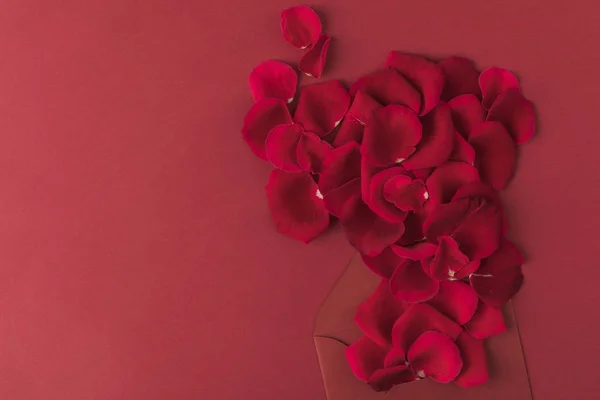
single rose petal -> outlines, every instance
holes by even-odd
[[[486,122],[476,126],[469,137],[469,143],[475,151],[475,164],[483,181],[489,184],[496,190],[501,190],[505,188],[514,174],[516,166],[516,145],[508,133],[500,123],[496,122]]]
[[[359,90],[367,94],[384,106],[392,104],[403,105],[409,108],[416,113],[420,112],[421,102],[421,96],[417,89],[403,76],[394,69],[384,69],[365,76],[357,80],[350,88],[350,93],[353,97]]]
[[[496,252],[488,258],[482,261],[479,270],[470,276],[470,281],[471,285],[481,300],[494,307],[500,307],[510,299],[513,295],[517,293],[521,286],[523,281],[523,276],[521,266],[524,261],[522,254],[516,246],[506,239],[503,239],[500,246]]]
[[[355,196],[360,196],[360,178],[355,178],[340,186],[329,191],[328,193],[323,195],[326,209],[334,216],[339,218],[340,217],[347,202]]]
[[[498,248],[502,234],[502,217],[496,206],[492,203],[488,202],[472,201],[471,212],[464,219],[458,228],[453,232],[452,236],[461,247],[461,251],[472,260],[482,259],[487,257],[494,253]]]
[[[397,256],[411,260],[418,261],[424,260],[434,256],[437,250],[437,246],[433,244],[426,242],[421,242],[408,246],[392,245],[391,248],[392,250]],[[408,229],[407,225],[405,229]]]
[[[388,280],[382,280],[373,293],[362,303],[358,306],[354,317],[354,321],[364,334],[368,336],[371,340],[383,347],[390,347],[392,342],[391,335],[392,329],[397,320],[404,312],[409,305],[394,298],[390,290]]]
[[[401,163],[415,151],[415,146],[421,141],[422,131],[421,123],[415,113],[403,106],[397,105],[389,105],[374,112],[368,124],[365,129],[361,149],[361,153],[366,160],[373,165],[378,166],[385,166],[396,163]],[[434,133],[428,133],[433,137]]]
[[[306,48],[315,42],[321,33],[322,27],[319,17],[315,11],[309,7],[305,6],[295,6],[290,8],[284,9],[281,13],[281,28],[284,38],[288,43],[297,48]]]
[[[350,105],[351,98],[347,91],[339,81],[335,80],[306,86],[301,89],[297,108],[294,115],[294,121],[302,125],[306,131],[314,133],[322,138],[329,133],[338,125],[345,115]]]
[[[301,58],[298,64],[298,69],[307,75],[317,78],[321,77],[324,67],[327,54],[331,39],[331,37],[322,33],[317,40],[305,53]]]
[[[407,259],[397,267],[394,273],[390,279],[390,287],[392,292],[397,299],[411,303],[423,302],[429,300],[438,293],[439,287],[439,282],[428,275],[425,271],[421,262]]]
[[[383,219],[373,212],[362,200],[359,195],[348,201],[344,207],[340,219],[348,240],[360,253],[372,257],[380,253],[387,247],[395,242],[401,237],[404,232],[404,226],[401,222],[397,223],[392,223]]]
[[[354,96],[354,99],[346,116],[355,120],[364,125],[368,122],[374,111],[375,111],[383,107],[381,104],[376,101],[370,96],[362,91],[363,90],[358,90]]]
[[[407,212],[410,211],[419,211],[430,196],[423,181],[419,179],[413,179],[407,175],[399,174],[392,177],[384,184],[383,191],[383,196],[387,202],[392,203],[396,208]]]
[[[437,382],[444,383],[448,383],[454,380],[462,370],[463,363],[459,349],[452,339],[446,335],[442,333],[434,331],[428,331],[419,336],[412,345],[407,354],[407,359],[418,376],[423,377],[427,377]]]
[[[515,89],[520,90],[520,86],[517,77],[509,71],[505,69],[495,67],[491,67],[481,72],[479,79],[479,84],[483,97],[482,103],[485,109],[489,109],[499,96],[500,95],[509,89]]]
[[[334,148],[340,147],[345,144],[352,142],[360,144],[362,141],[364,130],[364,125],[357,121],[351,118],[346,117],[341,123],[340,127],[335,138],[332,143]]]
[[[437,64],[421,56],[392,51],[386,60],[385,67],[392,67],[398,71],[410,81],[421,93],[422,99],[419,115],[424,115],[437,106],[442,91],[444,87],[445,77],[441,67]]]
[[[435,279],[442,281],[456,279],[455,275],[457,271],[462,270],[470,261],[468,257],[460,251],[458,244],[452,237],[446,236],[441,236],[439,239],[439,245],[434,257],[429,264],[430,275]]]
[[[414,381],[418,379],[413,370],[408,365],[402,365],[378,370],[373,373],[368,383],[376,391],[385,391],[390,390],[393,386]]]
[[[298,240],[308,243],[328,227],[329,223],[329,214],[325,208],[322,196],[319,195],[318,187],[309,173],[289,173],[276,169],[271,172],[266,189],[267,197],[270,211],[278,231]]]
[[[468,139],[473,128],[477,125],[485,121],[486,114],[479,100],[476,96],[470,94],[466,94],[454,98],[448,102],[448,103],[451,108],[452,119],[457,130],[463,137]]]
[[[419,169],[439,166],[445,163],[448,159],[453,150],[454,136],[454,128],[451,116],[450,107],[445,103],[439,103],[437,107],[422,118],[422,138],[413,154],[407,160],[403,162],[403,167],[408,170],[415,170]],[[366,131],[370,128],[368,125]]]
[[[359,178],[361,173],[361,164],[360,146],[353,142],[332,150],[331,150],[322,163],[321,174],[319,180],[319,188],[322,194],[326,195],[331,191],[347,183],[356,178]]]
[[[457,323],[462,325],[470,321],[476,311],[479,300],[473,289],[466,283],[462,281],[441,281],[438,294],[428,301],[429,304],[451,318]]]
[[[426,209],[431,208],[427,205],[430,203],[425,203],[424,207],[421,211],[417,212],[410,212],[407,217],[404,221],[405,227],[405,233],[397,243],[397,245],[405,247],[415,245],[424,240],[425,238],[423,231],[423,224],[429,211]],[[410,257],[404,257],[407,258],[412,258]],[[421,250],[415,249],[417,251]]]
[[[348,346],[345,350],[345,354],[350,367],[352,371],[359,380],[368,381],[372,374],[377,370],[383,367],[384,360],[387,353],[388,349],[380,346],[366,336],[363,336],[355,342]]]
[[[438,243],[438,238],[444,236],[451,236],[460,225],[470,210],[470,201],[467,199],[463,199],[444,204],[438,204],[429,214],[423,225],[423,230],[428,241],[432,243]]]
[[[508,230],[508,225],[507,218],[505,214],[503,204],[498,194],[492,187],[485,183],[480,181],[474,181],[461,186],[452,199],[452,201],[456,200],[472,198],[480,198],[492,203],[496,206],[501,215],[503,225],[502,230],[503,234],[506,234]]]
[[[463,364],[462,370],[458,376],[454,381],[455,384],[462,387],[470,387],[483,384],[488,381],[489,376],[484,345],[484,341],[473,338],[466,332],[462,332],[456,342],[459,349]]]
[[[471,336],[477,339],[484,339],[505,332],[507,328],[506,327],[503,315],[501,310],[489,305],[484,302],[480,301],[476,311],[472,318],[465,326],[465,328]]]
[[[452,152],[449,158],[450,161],[457,161],[464,162],[470,165],[474,165],[475,161],[475,150],[468,143],[461,134],[455,131],[454,136],[454,147]]]
[[[316,135],[304,131],[300,138],[296,148],[296,156],[298,165],[302,170],[310,172],[314,174],[318,174],[321,172],[323,163],[325,159],[333,149],[330,144],[322,140]]]
[[[297,75],[294,69],[289,65],[283,62],[275,60],[268,60],[261,63],[254,68],[249,76],[249,84],[251,92],[255,102],[267,98],[274,98],[282,100],[288,103],[293,101],[297,85]]]
[[[365,256],[367,255],[361,255],[364,264],[372,271],[383,278],[388,279],[392,276],[396,268],[403,261],[389,246],[379,254],[373,257]]]
[[[384,360],[384,367],[387,368],[398,366],[406,366],[406,353],[402,349],[396,348],[391,348],[386,356]]]
[[[244,118],[244,124],[241,132],[244,139],[248,144],[253,153],[262,159],[268,161],[265,146],[265,142],[271,130],[278,125],[285,124],[290,124],[293,122],[288,110],[287,106],[282,100],[271,98],[266,98],[255,103]]]
[[[487,118],[488,121],[497,121],[502,123],[518,145],[526,142],[532,138],[535,132],[536,120],[534,107],[532,102],[526,99],[518,89],[509,89],[498,97],[490,109]]]
[[[450,201],[458,190],[464,185],[470,182],[474,182],[479,180],[479,175],[476,169],[471,165],[461,162],[448,162],[443,165],[435,169],[426,182],[430,201],[434,203],[446,203]]]
[[[383,218],[391,222],[403,222],[407,215],[407,212],[398,208],[384,197],[384,187],[391,179],[404,173],[403,167],[394,167],[392,168],[386,169],[374,175],[371,180],[370,187],[370,194],[368,204],[371,209],[377,214]],[[410,180],[410,177],[406,177]]]
[[[274,166],[288,172],[299,172],[303,170],[298,163],[297,150],[298,144],[303,133],[303,128],[297,124],[287,124],[274,127],[268,135],[265,145],[267,156]]]
[[[466,58],[453,56],[440,61],[439,65],[442,69],[446,78],[444,88],[441,95],[442,101],[448,101],[453,98],[463,94],[472,94],[481,97],[481,93],[478,82],[479,74],[475,68],[473,61]]]

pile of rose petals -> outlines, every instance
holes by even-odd
[[[520,288],[523,278],[521,267],[524,260],[518,248],[505,237],[508,229],[504,209],[497,192],[505,188],[515,173],[518,145],[530,140],[536,128],[533,104],[523,96],[517,77],[503,68],[489,68],[479,73],[469,59],[452,56],[437,62],[412,54],[391,52],[380,69],[360,78],[347,89],[340,81],[325,81],[297,89],[297,73],[290,65],[274,60],[262,62],[250,74],[249,83],[255,102],[244,119],[242,134],[254,153],[274,166],[266,188],[269,207],[278,231],[303,242],[312,241],[338,218],[350,243],[359,251],[366,266],[383,279],[375,292],[358,308],[355,320],[365,335],[345,352],[354,374],[377,390],[387,390],[395,385],[425,378],[467,387],[484,383],[488,378],[483,339],[506,331],[501,308]],[[317,78],[321,75],[329,42],[316,13],[308,7],[293,7],[282,12],[283,38],[295,47],[307,49],[297,68]]]

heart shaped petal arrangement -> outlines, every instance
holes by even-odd
[[[274,59],[261,63],[250,73],[249,84],[255,102],[244,119],[242,134],[255,155],[274,164],[266,189],[268,204],[278,231],[298,240],[309,243],[339,218],[349,242],[358,250],[365,265],[383,279],[375,292],[357,309],[355,320],[365,335],[346,349],[346,356],[354,374],[377,390],[387,390],[396,385],[425,378],[466,387],[482,384],[489,378],[483,340],[506,330],[501,308],[520,288],[523,280],[521,267],[524,261],[519,249],[506,238],[508,228],[504,208],[497,192],[507,186],[515,171],[518,145],[531,140],[535,130],[534,105],[523,96],[517,77],[503,68],[489,68],[479,73],[471,60],[452,56],[436,62],[417,55],[391,51],[381,68],[358,79],[348,89],[339,81],[320,82],[297,89],[298,77],[294,67]],[[285,41],[305,51],[297,68],[308,76],[321,77],[331,37],[323,33],[318,15],[308,7],[301,6],[283,10],[281,27]]]

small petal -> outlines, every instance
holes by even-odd
[[[321,170],[321,174],[319,180],[319,188],[323,195],[327,195],[331,191],[355,179],[360,177],[361,169],[361,164],[360,146],[352,142],[336,149],[331,150],[323,162]]]
[[[450,161],[457,161],[464,162],[470,165],[474,165],[475,161],[475,150],[468,143],[461,134],[455,131],[454,136],[454,147],[452,152],[449,158]]]
[[[455,279],[455,274],[463,269],[470,261],[468,257],[460,251],[458,244],[452,237],[446,236],[441,236],[439,239],[439,246],[435,255],[429,264],[430,275],[434,278],[441,281]]]
[[[466,58],[453,56],[442,60],[439,64],[443,71],[445,76],[445,85],[441,96],[441,100],[448,101],[453,98],[465,94],[472,94],[478,97],[482,97],[478,82],[479,74],[475,68],[474,63]]]
[[[317,40],[305,53],[301,58],[298,64],[298,69],[307,75],[317,78],[321,77],[324,67],[329,46],[330,45],[331,37],[322,33]]]
[[[244,139],[248,144],[253,153],[262,159],[268,161],[265,146],[265,142],[271,130],[278,125],[285,124],[290,124],[293,122],[285,103],[278,99],[269,98],[261,100],[254,104],[245,117],[241,133]]]
[[[360,196],[360,178],[355,178],[340,186],[331,190],[324,195],[325,206],[329,213],[339,218],[342,214],[344,208],[349,200],[356,196]]]
[[[492,203],[486,202],[476,205],[479,201],[472,201],[471,210],[469,214],[452,234],[453,238],[460,244],[462,252],[472,260],[482,259],[488,257],[498,249],[502,234],[502,217],[496,206]]]
[[[459,349],[452,339],[446,335],[442,333],[434,331],[427,331],[417,338],[410,348],[407,354],[408,361],[419,376],[428,377],[437,382],[444,383],[448,383],[454,380],[460,374],[463,364]]]
[[[391,247],[393,251],[397,256],[411,260],[418,261],[425,260],[430,258],[434,256],[437,250],[437,246],[433,244],[426,242],[421,242],[408,246],[392,245]]]
[[[395,270],[401,263],[404,260],[394,252],[391,247],[388,247],[376,256],[372,257],[361,255],[364,264],[372,271],[383,278],[388,279],[392,276]]]
[[[350,105],[351,98],[347,91],[340,82],[335,80],[306,86],[301,89],[297,108],[294,115],[294,121],[302,125],[306,131],[314,133],[322,138],[329,133],[338,125],[345,115]]]
[[[472,337],[466,332],[462,332],[456,342],[460,352],[461,357],[463,361],[463,367],[460,373],[454,382],[457,385],[465,388],[483,384],[488,381],[489,375],[487,365],[486,355],[483,340],[479,340]]]
[[[520,86],[517,77],[509,71],[505,69],[495,67],[491,67],[481,72],[479,79],[479,84],[483,97],[482,105],[488,110],[500,95],[509,89],[515,89],[520,90]]]
[[[358,90],[354,96],[354,99],[346,116],[355,120],[365,125],[375,111],[383,107],[381,104],[376,101],[370,96],[362,91],[363,90]]]
[[[270,211],[278,231],[298,240],[308,243],[326,229],[329,224],[329,214],[325,208],[323,200],[318,194],[318,187],[309,173],[289,173],[275,168],[271,173],[266,189],[267,197]]]
[[[504,332],[507,330],[502,312],[500,309],[488,305],[484,302],[480,301],[476,311],[473,317],[465,326],[465,328],[471,336],[477,339],[484,339]]]
[[[413,370],[407,365],[381,369],[374,372],[371,377],[368,383],[375,391],[385,391],[390,390],[393,386],[414,381],[418,379]]]
[[[427,179],[426,184],[429,194],[430,201],[436,203],[446,203],[450,201],[459,189],[464,185],[470,182],[475,182],[479,180],[479,175],[476,169],[471,165],[461,162],[448,162],[443,165],[435,169],[429,178]]]
[[[476,311],[479,300],[473,289],[466,283],[462,281],[441,281],[438,294],[427,302],[432,306],[454,320],[458,324],[462,325],[470,321]]]
[[[521,144],[530,140],[533,136],[535,132],[536,120],[534,107],[532,103],[523,96],[519,90],[515,89],[509,89],[498,97],[490,109],[487,118],[488,121],[497,121],[502,123],[506,128],[516,143]]]
[[[320,20],[316,12],[308,6],[296,6],[290,8],[284,9],[281,14],[281,28],[284,38],[288,43],[297,48],[306,48],[315,42],[321,33],[322,27]]]
[[[362,143],[363,136],[364,132],[364,125],[357,121],[353,119],[346,117],[341,123],[340,127],[333,141],[333,147],[338,148],[345,144],[352,142],[358,143],[358,144]]]
[[[501,190],[505,188],[514,174],[516,166],[516,145],[508,133],[500,123],[496,122],[486,122],[476,126],[469,137],[469,143],[475,151],[475,165],[480,174],[482,180],[490,185],[496,190]]]
[[[371,340],[365,335],[346,348],[345,354],[351,369],[357,378],[367,382],[373,373],[377,370],[383,367],[385,357],[387,353],[388,349],[380,346]]]
[[[398,174],[390,178],[385,184],[383,188],[383,196],[388,202],[393,204],[396,208],[407,212],[410,211],[417,211],[421,210],[423,205],[429,198],[429,194],[423,181],[419,179],[413,179],[406,175],[402,174]]]
[[[403,167],[394,167],[392,168],[386,169],[376,174],[372,177],[370,185],[369,206],[373,211],[383,218],[391,222],[403,222],[407,215],[407,212],[398,208],[384,197],[384,188],[391,179],[404,173]],[[410,180],[412,178],[406,177]]]
[[[274,166],[288,172],[298,172],[303,171],[298,164],[297,150],[298,144],[303,133],[302,126],[295,124],[277,125],[272,129],[267,138],[265,145],[267,156]]]
[[[253,69],[249,76],[249,85],[253,97],[256,102],[266,98],[274,98],[282,100],[287,103],[292,101],[296,92],[297,82],[297,75],[294,69],[289,65],[280,61],[274,60],[269,60],[261,63]]]
[[[448,103],[451,108],[452,119],[457,130],[463,137],[468,139],[473,128],[477,125],[485,121],[486,114],[479,100],[476,96],[470,94],[466,94],[454,98],[448,102]]]
[[[421,102],[421,95],[407,79],[394,69],[385,69],[365,76],[359,79],[350,87],[350,93],[354,96],[360,90],[367,94],[380,103],[385,106],[390,104],[403,105],[409,108],[416,113],[420,112]]]
[[[296,150],[297,162],[301,169],[318,175],[321,172],[323,163],[325,159],[333,149],[330,144],[322,140],[316,135],[304,131],[300,138]]]
[[[411,303],[423,302],[429,300],[437,294],[439,289],[439,281],[431,278],[425,271],[420,261],[406,260],[398,266],[390,279],[390,288],[395,297],[400,300]]]
[[[460,225],[469,212],[470,210],[470,201],[467,199],[463,199],[444,204],[440,204],[435,207],[428,216],[423,225],[423,230],[428,241],[432,243],[438,243],[438,238],[445,236],[451,236]]]

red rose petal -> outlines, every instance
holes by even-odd
[[[361,163],[361,191],[362,197],[364,202],[368,202],[370,198],[370,183],[373,176],[377,173],[384,170],[386,168],[378,167],[374,166],[367,162],[367,160],[362,156]]]
[[[483,181],[489,184],[496,190],[504,189],[514,174],[516,166],[516,145],[508,133],[500,123],[496,122],[486,122],[476,126],[469,137],[469,144],[475,149],[475,164]]]
[[[479,79],[479,84],[483,97],[482,103],[485,109],[489,109],[499,96],[500,95],[509,89],[515,89],[520,90],[520,86],[517,77],[515,76],[509,71],[505,69],[495,67],[491,67],[481,72]]]
[[[501,229],[504,235],[508,230],[508,224],[504,209],[502,202],[497,193],[492,187],[485,183],[480,181],[474,181],[464,185],[457,191],[452,200],[452,201],[456,200],[472,198],[479,198],[494,204],[499,211],[501,215],[503,228]]]
[[[329,35],[321,34],[317,40],[305,53],[301,58],[298,64],[298,69],[305,74],[316,78],[320,78],[324,68],[326,57],[331,39]]]
[[[368,381],[372,374],[377,370],[383,367],[384,360],[387,353],[388,349],[380,346],[365,335],[346,348],[345,354],[350,367],[356,377],[364,381]]]
[[[272,171],[266,189],[267,197],[270,211],[278,231],[298,240],[308,243],[328,227],[329,223],[329,214],[325,208],[323,200],[319,195],[317,185],[309,173],[289,173],[277,169]]]
[[[325,206],[329,213],[339,218],[342,214],[344,207],[349,200],[356,196],[360,196],[360,184],[361,186],[360,178],[355,178],[336,188],[329,191],[324,197]]]
[[[477,308],[478,302],[478,298],[473,289],[466,283],[462,281],[441,281],[438,294],[427,303],[451,318],[461,326],[471,320]]]
[[[429,203],[425,203],[424,208],[419,212],[410,212],[404,222],[405,226],[405,233],[397,243],[398,245],[403,246],[411,246],[423,241],[425,238],[423,231],[423,223],[429,211]]]
[[[283,124],[290,124],[293,122],[285,103],[279,99],[270,98],[261,100],[254,104],[245,117],[241,133],[244,139],[248,144],[253,153],[262,159],[268,161],[265,146],[265,142],[270,132],[275,126]]]
[[[445,76],[445,82],[444,89],[441,95],[441,100],[448,101],[457,96],[464,94],[472,94],[481,97],[481,93],[478,82],[479,74],[475,68],[474,63],[470,60],[466,58],[453,56],[442,60],[439,64],[443,71]]]
[[[301,167],[298,165],[297,148],[304,129],[299,125],[295,124],[277,125],[272,129],[267,138],[265,145],[267,156],[274,166],[288,172],[298,172],[302,171]]]
[[[364,125],[357,121],[353,119],[346,117],[342,122],[335,138],[333,141],[333,147],[340,147],[345,144],[352,142],[358,143],[358,144],[362,143],[362,140],[364,132]]]
[[[404,312],[408,305],[394,298],[390,291],[388,280],[382,280],[373,293],[362,303],[357,308],[354,319],[358,327],[373,341],[381,346],[386,347],[390,346],[392,342],[391,335],[393,327],[397,320]]]
[[[391,348],[386,356],[384,360],[384,367],[387,368],[398,366],[406,366],[406,353],[402,349],[396,348]]]
[[[470,210],[470,203],[468,199],[464,199],[445,204],[440,204],[435,207],[428,216],[423,225],[423,230],[428,241],[432,243],[437,243],[439,237],[446,236],[451,236],[460,225]]]
[[[372,257],[361,255],[362,260],[365,265],[372,271],[383,278],[388,279],[392,276],[396,268],[403,261],[389,246],[376,256]]]
[[[452,119],[457,130],[465,138],[469,138],[470,133],[475,126],[485,121],[486,114],[479,100],[476,96],[470,94],[466,94],[454,98],[448,102],[448,103],[451,108]]]
[[[294,115],[294,121],[302,125],[306,131],[314,133],[321,137],[326,135],[332,131],[341,121],[345,115],[350,105],[351,98],[347,91],[339,81],[330,81],[306,86],[301,89],[297,108]]]
[[[397,256],[411,260],[418,261],[424,260],[434,256],[437,250],[437,246],[433,244],[426,242],[421,242],[408,246],[392,245],[391,248],[392,250]]]
[[[454,380],[461,371],[463,364],[459,349],[452,339],[446,335],[442,333],[434,331],[428,331],[419,336],[412,345],[407,354],[407,359],[418,376],[427,377],[437,382],[444,383],[448,383]]]
[[[400,167],[394,167],[381,171],[373,176],[370,183],[370,194],[368,204],[373,211],[383,218],[391,222],[403,222],[407,215],[407,212],[398,208],[384,197],[384,187],[392,178],[403,174],[404,170]]]
[[[394,347],[407,351],[417,338],[426,331],[436,331],[445,334],[455,341],[462,331],[461,327],[449,318],[428,304],[422,303],[411,304],[411,305],[405,309],[403,314],[401,315],[393,326],[392,333],[392,342]]]
[[[331,191],[347,183],[356,178],[359,178],[361,173],[361,164],[360,146],[355,143],[349,143],[341,147],[331,150],[323,162],[321,170],[321,174],[319,180],[319,188],[322,194],[326,195]]]
[[[375,111],[383,107],[383,106],[373,99],[372,97],[360,90],[358,90],[354,96],[354,99],[346,117],[354,119],[364,125],[369,120],[373,113]]]
[[[471,336],[477,339],[484,339],[505,332],[507,328],[506,327],[503,315],[500,309],[490,306],[485,303],[480,301],[476,311],[473,317],[465,326],[465,328]]]
[[[456,271],[454,277],[457,280],[459,280],[467,278],[473,273],[478,270],[481,260],[474,260],[472,261],[471,261],[467,264],[463,266],[460,270]]]
[[[430,201],[434,203],[446,203],[450,201],[458,190],[464,185],[470,182],[474,182],[479,180],[479,175],[476,169],[471,165],[461,162],[448,162],[438,168],[436,168],[426,182]]]
[[[363,140],[361,148],[361,153],[366,160],[373,165],[378,166],[385,166],[396,163],[402,162],[415,151],[415,146],[420,142],[422,134],[422,128],[421,123],[415,113],[403,106],[397,105],[389,105],[374,112],[369,123],[365,128]],[[429,134],[433,136],[434,132]]]
[[[437,107],[422,118],[422,138],[417,147],[415,152],[402,164],[405,169],[412,170],[439,166],[445,163],[448,159],[453,150],[454,136],[454,128],[451,116],[450,107],[445,103],[440,103]],[[368,125],[366,131],[370,128]]]
[[[430,197],[422,180],[417,179],[413,179],[406,175],[399,174],[391,178],[384,184],[383,191],[383,196],[388,202],[393,204],[396,208],[407,212],[410,211],[420,211],[425,201]]]
[[[453,151],[450,156],[450,161],[459,161],[467,163],[470,165],[474,165],[475,159],[475,150],[468,143],[461,134],[455,131],[454,136],[454,146]]]
[[[487,118],[488,121],[497,121],[502,123],[518,145],[526,142],[532,138],[535,132],[536,120],[534,107],[532,103],[523,96],[519,90],[515,89],[509,89],[498,97],[490,109]]]
[[[420,92],[422,96],[421,107],[419,111],[419,115],[424,115],[437,106],[442,91],[444,87],[445,77],[441,68],[439,65],[425,58],[420,56],[392,51],[386,60],[385,67],[392,67],[398,71],[410,81]]]
[[[368,383],[375,391],[385,391],[390,390],[393,386],[414,381],[418,379],[413,370],[407,365],[381,369],[374,372],[371,377]]]
[[[322,140],[316,135],[306,132],[304,132],[300,138],[296,150],[296,155],[298,164],[302,170],[310,172],[314,174],[319,174],[322,169],[322,165],[325,159],[333,149],[330,144]]]
[[[281,11],[281,29],[285,40],[294,47],[303,49],[316,42],[322,30],[322,26],[319,18],[316,12],[308,6],[295,6]]]
[[[439,282],[428,275],[425,271],[420,261],[406,260],[398,266],[390,279],[390,287],[392,292],[397,299],[411,303],[427,301],[437,294],[439,287]]]
[[[465,388],[483,384],[488,381],[489,375],[487,365],[485,349],[483,340],[479,340],[472,337],[466,332],[462,332],[456,342],[459,349],[463,364],[462,370],[454,382],[457,385]]]
[[[409,81],[394,69],[385,69],[365,76],[357,80],[350,88],[350,93],[353,97],[359,90],[364,92],[383,105],[388,105],[393,104],[406,106],[416,113],[420,112],[421,102],[421,96],[417,89],[415,89]]]
[[[274,60],[269,60],[261,63],[253,69],[249,76],[249,84],[251,92],[255,102],[267,98],[276,98],[289,103],[293,101],[297,85],[297,75],[294,69],[289,65],[280,61]]]
[[[484,202],[476,206],[472,205],[472,210],[453,233],[453,238],[460,244],[462,252],[472,260],[482,259],[487,257],[494,253],[499,246],[502,233],[502,217],[498,209],[493,203]]]
[[[413,178],[418,179],[424,181],[428,178],[435,169],[435,168],[431,167],[433,168],[426,168],[414,170],[410,171],[410,173],[415,177]]]
[[[524,261],[522,254],[516,246],[504,238],[501,245],[495,253],[488,258],[482,261],[479,270],[470,276],[470,281],[471,285],[481,300],[494,307],[500,307],[510,299],[513,295],[517,293],[521,286],[523,281],[523,277],[521,266]]]
[[[439,246],[435,255],[429,264],[429,268],[431,276],[436,279],[441,281],[443,280],[456,279],[455,274],[467,265],[470,261],[468,257],[460,251],[457,243],[452,237],[446,236],[441,236],[439,239]]]

